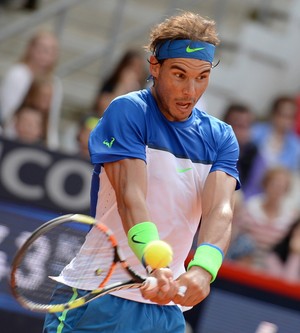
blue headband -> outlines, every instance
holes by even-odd
[[[188,58],[197,59],[205,61],[212,63],[214,57],[215,47],[213,44],[201,41],[183,40],[168,40],[158,44],[155,53],[155,55],[158,60],[173,58]]]

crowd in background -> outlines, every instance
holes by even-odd
[[[289,281],[300,281],[300,252],[298,248],[300,240],[298,227],[300,215],[299,204],[300,149],[299,133],[297,131],[297,118],[299,111],[296,96],[281,95],[275,98],[271,103],[269,113],[264,120],[256,119],[249,106],[236,104],[228,107],[223,119],[232,126],[240,146],[240,159],[238,164],[243,188],[238,194],[233,225],[233,238],[226,258],[247,266]]]
[[[59,48],[58,41],[52,33],[45,31],[39,31],[30,39],[23,53],[18,61],[10,67],[1,81],[0,98],[0,118],[3,135],[12,139],[19,139],[28,143],[34,143],[43,144],[50,149],[59,149],[59,124],[61,117],[61,112],[63,92],[61,81],[54,73],[58,61],[59,53]],[[30,132],[30,128],[35,129]]]
[[[300,211],[299,207],[300,161],[300,97],[282,94],[270,102],[269,112],[264,119],[260,118],[251,110],[251,106],[240,102],[224,105],[223,120],[232,126],[240,146],[240,158],[238,164],[242,186],[242,190],[236,192],[236,205],[234,217],[232,242],[225,259],[275,276],[290,281],[300,281]],[[0,82],[0,111],[1,133],[3,137],[41,146],[51,150],[59,150],[61,145],[60,121],[62,116],[63,88],[60,80],[54,73],[59,60],[59,42],[53,34],[43,31],[35,34],[29,41],[23,55],[7,72]],[[96,95],[90,106],[76,125],[76,134],[73,139],[76,143],[76,155],[89,159],[87,142],[90,132],[95,126],[111,100],[120,95],[150,86],[147,80],[147,62],[144,54],[137,50],[128,49],[123,55],[110,75],[102,81]],[[204,106],[205,102],[201,101],[197,105]]]

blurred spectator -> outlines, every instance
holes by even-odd
[[[231,242],[226,255],[225,259],[226,259],[247,267],[251,267],[254,266],[254,256],[256,245],[255,241],[247,231],[243,227],[242,223],[244,223],[244,201],[243,196],[241,191],[235,192],[235,206],[232,225],[232,233]]]
[[[93,110],[97,113],[98,117],[101,117],[104,111],[112,99],[116,97],[126,93],[144,88],[146,84],[147,75],[146,68],[146,63],[145,59],[144,54],[136,50],[128,50],[123,56],[113,71],[104,81],[96,97],[94,104]]]
[[[15,121],[16,139],[24,143],[31,144],[45,145],[45,114],[34,108],[27,106],[23,106],[15,113]]]
[[[88,114],[84,114],[79,120],[75,121],[73,120],[64,125],[65,130],[62,134],[62,149],[65,153],[69,154],[76,155],[85,159],[90,160],[89,152],[88,147],[88,141],[91,130],[98,124],[99,118],[92,113]]]
[[[261,160],[257,145],[252,141],[251,134],[251,130],[254,120],[254,116],[250,109],[246,105],[242,104],[230,104],[226,109],[223,118],[225,122],[232,126],[233,129],[239,144],[240,154],[238,164],[238,169],[240,174],[240,178],[242,186],[242,190],[246,198],[247,197],[248,189],[251,185],[252,180],[256,178],[254,174],[256,164],[261,164],[260,160]]]
[[[268,166],[283,165],[291,170],[295,170],[299,169],[299,144],[299,140],[294,134],[294,128],[296,113],[296,102],[295,98],[288,96],[280,96],[274,100],[270,111],[269,118],[267,122],[255,124],[253,128],[253,139],[260,145],[260,149],[264,152],[265,159]]]
[[[78,152],[80,156],[84,158],[89,160],[90,158],[88,146],[88,142],[89,136],[94,127],[96,126],[99,120],[98,118],[90,115],[88,115],[81,119],[79,126],[77,138],[79,151]]]
[[[300,282],[300,218],[299,216],[293,224],[292,224],[284,238],[278,243],[274,246],[272,250],[269,254],[266,259],[266,271],[267,273],[287,281],[294,282]]]
[[[32,84],[24,101],[24,104],[30,105],[44,113],[46,121],[46,144],[49,149],[53,149],[58,148],[59,144],[59,127],[61,112],[61,96],[59,96],[60,99],[59,104],[55,95],[55,88],[52,80],[47,77],[40,79],[36,79]],[[58,103],[57,106],[53,104]]]
[[[275,166],[282,166],[294,172],[300,171],[300,141],[294,131],[296,111],[296,105],[295,98],[288,96],[280,96],[274,100],[271,108],[268,121],[264,122],[259,122],[254,125],[252,131],[252,138],[259,148],[261,159],[260,163],[257,163],[254,172],[254,176],[251,182],[252,189],[247,188],[250,195],[262,192],[260,184],[265,171]]]
[[[45,142],[49,149],[53,149],[58,147],[59,139],[59,130],[60,112],[60,108],[52,108],[53,98],[53,87],[52,80],[47,77],[43,77],[34,80],[31,85],[28,92],[23,101],[22,106],[29,106],[34,108],[42,113],[45,120],[46,141]],[[13,116],[9,123],[7,123],[4,129],[4,133],[7,137],[14,138],[16,137],[15,123],[15,117]]]
[[[29,93],[30,88],[32,88],[36,82],[41,82],[46,81],[51,82],[51,101],[49,111],[49,125],[54,133],[57,128],[60,115],[62,99],[62,88],[60,80],[53,74],[58,60],[58,42],[55,36],[51,32],[40,31],[33,36],[28,43],[24,54],[19,62],[15,64],[11,67],[3,78],[0,89],[0,119],[4,128],[12,128],[11,124],[14,112],[23,104]],[[49,148],[57,148],[59,143],[56,135],[52,134],[48,139]]]
[[[263,193],[252,197],[247,201],[242,204],[242,207],[238,214],[236,223],[239,225],[239,235],[235,236],[240,238],[240,235],[246,236],[249,246],[254,244],[254,252],[251,248],[252,263],[253,267],[261,269],[264,268],[265,255],[270,251],[273,246],[282,239],[286,231],[298,214],[297,210],[286,201],[286,197],[290,189],[291,181],[291,173],[287,168],[277,167],[267,170],[262,180]],[[232,246],[236,246],[233,241]],[[237,249],[231,249],[232,252]]]

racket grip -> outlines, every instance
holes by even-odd
[[[152,276],[148,277],[147,277],[145,281],[143,282],[143,286],[144,286],[146,290],[150,290],[155,288],[156,286],[157,288],[157,279],[154,277],[150,277]]]
[[[154,277],[150,277],[152,276],[148,277],[147,277],[143,284],[146,290],[150,290],[155,288],[156,286],[157,288],[157,279]],[[187,289],[187,287],[183,285],[179,287],[177,295],[184,297]]]
[[[180,297],[184,297],[187,290],[187,287],[183,285],[179,287],[177,295],[182,296]]]

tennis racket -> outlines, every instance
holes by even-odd
[[[158,281],[153,277],[145,277],[141,276],[133,270],[122,256],[115,237],[111,230],[91,217],[79,214],[70,214],[53,219],[36,229],[20,248],[13,260],[11,274],[11,289],[14,296],[22,306],[32,311],[48,313],[60,312],[81,306],[94,299],[114,291],[133,288],[138,288],[144,285],[150,289],[156,286]],[[62,279],[60,274],[65,267],[72,264],[72,260],[80,251],[91,228],[94,236],[94,242],[84,251],[88,251],[88,258],[94,258],[95,253],[97,259],[96,266],[92,259],[77,261],[76,280],[76,288],[86,290],[84,294],[65,302],[62,297],[66,293],[67,289],[72,290]],[[97,278],[97,284],[93,290],[87,290],[87,277]],[[118,280],[118,274],[123,277],[125,270],[128,275],[128,280]],[[117,283],[109,284],[112,275]],[[184,293],[185,289],[179,292]]]

